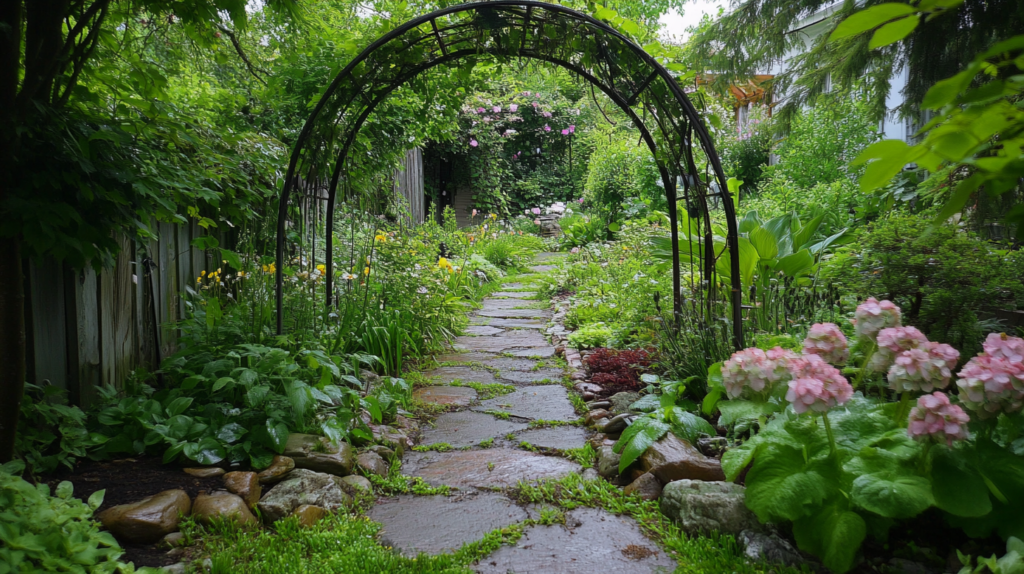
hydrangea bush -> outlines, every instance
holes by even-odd
[[[858,306],[854,314],[856,338],[850,344],[837,325],[827,323],[812,325],[799,353],[777,347],[767,350],[747,348],[711,368],[705,412],[720,411],[719,423],[737,432],[756,431],[743,444],[724,453],[722,463],[728,479],[735,480],[745,471],[747,505],[763,522],[792,522],[794,535],[800,548],[821,558],[826,567],[840,573],[851,569],[868,529],[913,517],[934,506],[972,537],[1024,535],[1024,339],[1001,333],[989,334],[982,353],[961,365],[960,352],[947,344],[931,341],[916,327],[902,325],[901,309],[890,301],[871,299]],[[853,356],[856,364],[847,366],[852,382],[835,366],[848,363]]]

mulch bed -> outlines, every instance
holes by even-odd
[[[125,459],[113,461],[83,461],[74,470],[42,477],[42,481],[49,485],[52,492],[61,481],[70,481],[74,486],[74,496],[86,501],[93,492],[105,490],[103,505],[95,513],[117,505],[131,503],[166,490],[182,489],[194,500],[199,493],[224,489],[222,478],[197,478],[186,473],[179,467],[172,465],[164,465],[159,457],[141,457],[133,459]],[[182,556],[167,556],[168,550],[152,545],[137,545],[122,543],[125,554],[121,559],[126,562],[134,562],[135,566],[163,566],[179,562]]]

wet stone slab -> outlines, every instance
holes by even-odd
[[[588,433],[584,429],[573,426],[562,426],[527,430],[516,435],[516,440],[526,442],[536,447],[542,448],[562,450],[581,448],[586,444]]]
[[[508,412],[513,416],[538,420],[570,421],[578,418],[572,405],[568,398],[567,390],[560,385],[538,385],[518,390],[513,393],[493,398],[482,402],[475,410],[499,410]]]
[[[443,443],[447,443],[456,448],[478,445],[481,441],[502,437],[507,434],[528,428],[527,423],[508,420],[504,420],[482,412],[466,411],[462,411],[443,414],[433,421],[434,426],[424,425],[421,430],[420,445],[429,445]]]
[[[514,331],[507,331],[495,336],[464,336],[456,338],[454,347],[460,349],[499,353],[507,350],[534,347],[542,347],[550,345],[545,336],[535,330],[518,330]]]
[[[521,289],[525,288],[525,284],[520,282],[510,283],[502,284],[502,289],[507,289],[512,290],[517,289]]]
[[[497,354],[477,352],[464,352],[460,353],[449,353],[444,355],[436,356],[435,359],[438,363],[443,363],[450,362],[461,363],[478,362],[485,361],[499,357]]]
[[[487,384],[491,384],[500,383],[489,370],[479,369],[466,366],[457,366],[455,367],[443,367],[424,373],[424,376],[429,380],[439,383],[449,383],[458,380],[465,383],[472,382]],[[471,337],[467,339],[477,339]]]
[[[535,297],[538,293],[534,291],[502,291],[491,294],[492,297],[503,297],[521,299],[527,299]]]
[[[634,520],[611,514],[599,509],[581,508],[567,513],[566,525],[530,526],[515,546],[504,546],[489,556],[482,559],[474,569],[478,574],[506,574],[511,571],[520,574],[592,574],[596,572],[627,572],[631,574],[671,573],[676,566],[675,562],[652,541],[645,537]]]
[[[554,265],[535,265],[528,268],[535,273],[546,273],[555,270],[557,267]]]
[[[474,492],[455,497],[402,495],[380,500],[369,513],[369,518],[384,525],[380,535],[382,544],[392,547],[407,556],[414,557],[420,552],[435,554],[456,550],[465,543],[480,540],[486,533],[524,520],[528,517],[527,512],[500,494]]]
[[[528,359],[504,357],[493,355],[491,357],[479,360],[479,363],[489,368],[493,368],[499,370],[499,375],[504,374],[510,371],[531,371],[536,367],[537,361]]]
[[[535,357],[543,359],[552,357],[555,353],[555,347],[542,347],[527,349],[506,351],[511,355],[515,357]]]
[[[485,299],[481,307],[481,311],[488,311],[526,308],[535,309],[539,311],[545,310],[549,307],[546,303],[536,301],[511,298],[505,299]]]
[[[478,336],[490,336],[499,334],[504,332],[504,330],[493,326],[470,326],[465,329],[465,335]]]
[[[525,451],[500,448],[491,448],[441,453],[433,452],[407,454],[403,462],[403,473],[422,478],[432,486],[447,485],[461,489],[470,488],[513,487],[520,481],[531,481],[560,478],[572,472],[579,472],[583,469],[577,464],[558,457],[542,455]]]
[[[560,252],[544,252],[536,254],[534,261],[538,263],[553,261],[558,261],[565,258],[567,254]]]
[[[471,323],[474,324],[491,326],[501,328],[524,329],[545,329],[548,324],[544,320],[516,318],[471,317]]]
[[[512,319],[519,319],[548,320],[552,316],[551,311],[538,309],[500,309],[498,310],[481,310],[476,312],[477,316],[486,317]]]
[[[467,406],[477,399],[477,391],[469,387],[447,386],[431,386],[416,388],[412,395],[413,399],[426,403],[456,406]]]
[[[563,369],[551,368],[544,368],[533,371],[501,371],[498,376],[503,380],[518,384],[529,384],[545,382],[557,382],[561,380],[564,374]]]

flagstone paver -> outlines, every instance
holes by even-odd
[[[417,399],[456,407],[420,427],[419,445],[450,444],[455,450],[406,452],[402,464],[402,474],[421,478],[430,485],[451,487],[452,497],[404,495],[379,501],[369,516],[383,524],[381,541],[407,555],[451,551],[470,541],[480,540],[487,532],[538,516],[535,505],[518,505],[506,494],[520,483],[559,478],[583,468],[564,457],[564,451],[585,446],[589,431],[569,424],[530,429],[528,420],[573,421],[578,418],[565,386],[542,381],[560,381],[566,373],[549,362],[541,366],[535,358],[551,358],[556,350],[541,331],[548,329],[552,311],[540,308],[526,280],[503,285],[504,290],[485,300],[480,310],[470,312],[470,326],[454,345],[458,351],[435,358],[440,363],[466,363],[474,366],[443,367],[424,373],[435,385],[415,389]],[[523,536],[514,546],[503,546],[473,566],[480,574],[591,574],[595,572],[670,573],[676,564],[644,535],[634,520],[597,509],[579,508],[565,512],[565,524],[527,527]],[[453,381],[516,384],[516,391],[482,400],[472,388],[444,385]],[[564,254],[539,254],[531,270],[540,273],[549,272]],[[490,414],[498,410],[509,414],[502,417]]]

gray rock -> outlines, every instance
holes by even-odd
[[[162,567],[161,571],[165,574],[185,574],[187,570],[186,564],[183,562],[179,562],[177,563]]]
[[[257,505],[266,523],[270,523],[290,515],[297,507],[307,504],[318,506],[330,512],[351,504],[351,497],[343,491],[341,477],[325,473],[320,473],[305,469],[295,469],[286,478],[271,489]]]
[[[168,534],[177,530],[182,515],[188,516],[192,507],[191,500],[186,492],[179,489],[164,491],[134,503],[111,507],[98,514],[99,521],[120,540],[140,544],[153,544]]]
[[[342,484],[350,487],[347,491],[351,494],[362,491],[363,493],[373,494],[373,486],[369,479],[358,475],[350,475],[341,479]]]
[[[695,480],[680,480],[666,485],[663,491],[660,506],[662,513],[669,517],[685,531],[692,534],[715,531],[736,535],[745,530],[760,531],[761,527],[756,517],[744,504],[745,487],[729,482],[715,482]]]
[[[374,452],[362,452],[356,458],[356,462],[359,467],[366,472],[374,474],[383,477],[387,477],[389,470],[389,466],[380,455]]]
[[[612,446],[602,446],[596,451],[597,459],[596,469],[599,475],[605,478],[610,479],[615,478],[619,473],[619,464],[621,456],[613,451]]]
[[[631,422],[632,415],[625,413],[613,417],[605,424],[599,430],[607,434],[621,433]]]
[[[596,469],[592,468],[586,468],[581,475],[581,477],[584,481],[588,481],[599,480],[600,476]]]
[[[661,495],[663,488],[659,480],[653,475],[649,473],[645,473],[624,488],[624,495],[637,494],[642,500],[657,500]]]
[[[744,552],[748,559],[755,561],[760,561],[797,567],[807,562],[800,552],[787,541],[774,534],[769,534],[748,530],[743,530],[737,539],[744,544],[745,548]]]
[[[158,544],[163,548],[174,548],[184,544],[184,534],[180,532],[172,532],[163,537]]]
[[[683,479],[719,482],[726,479],[719,460],[705,456],[687,441],[677,437],[670,432],[649,447],[640,458],[639,462],[642,470],[653,474],[664,484]]]
[[[629,406],[640,398],[639,393],[633,392],[619,392],[608,399],[611,404],[610,411],[616,414],[620,414],[629,412]]]
[[[348,443],[341,441],[336,446],[327,438],[316,435],[297,433],[291,433],[287,441],[284,456],[293,459],[296,468],[331,474],[338,476],[346,476],[352,473],[355,460],[352,448]]]
[[[588,408],[592,410],[599,409],[606,409],[612,406],[610,401],[598,400],[599,401],[594,401],[587,403]]]
[[[724,452],[729,446],[729,440],[725,437],[711,437],[709,438],[701,438],[697,440],[697,448],[704,454],[708,456],[717,456]]]

